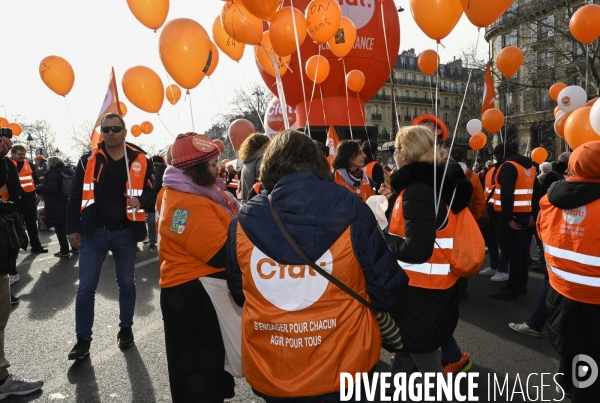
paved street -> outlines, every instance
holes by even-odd
[[[21,296],[21,303],[13,309],[6,331],[6,355],[12,364],[11,371],[26,377],[43,379],[46,383],[42,390],[30,396],[7,398],[6,402],[58,401],[69,402],[169,402],[170,398],[159,297],[159,266],[156,251],[144,246],[137,259],[137,301],[134,330],[136,345],[125,351],[119,350],[116,344],[116,334],[118,330],[118,290],[115,282],[112,256],[106,259],[96,297],[96,316],[90,357],[75,363],[67,360],[67,354],[75,342],[74,325],[74,305],[77,286],[77,256],[64,260],[51,255],[59,250],[54,232],[42,232],[42,241],[50,250],[49,254],[33,255],[22,251],[19,260],[20,281],[13,285],[13,294]],[[548,340],[546,330],[541,339],[517,334],[507,327],[508,322],[523,322],[534,308],[542,274],[531,273],[527,296],[515,301],[498,301],[488,298],[487,294],[501,285],[490,282],[488,277],[474,276],[469,279],[469,298],[461,302],[461,318],[455,336],[462,349],[469,352],[475,364],[472,370],[480,373],[480,401],[490,401],[487,396],[487,374],[510,375],[509,389],[512,390],[518,373],[525,389],[527,376],[531,373],[555,373],[558,367],[558,357]],[[259,402],[245,382],[240,380],[234,402]],[[550,376],[545,376],[544,399],[558,399],[562,395],[554,393],[554,384]],[[537,375],[530,380],[529,388],[531,400],[535,398],[535,387],[540,387],[540,379]],[[389,362],[389,355],[384,352],[380,366],[382,370]],[[525,401],[517,393],[512,401]],[[503,398],[497,397],[496,401],[506,401],[506,391]]]

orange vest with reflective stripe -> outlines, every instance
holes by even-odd
[[[237,230],[236,253],[242,276],[242,285],[245,298],[242,317],[242,366],[247,381],[253,388],[268,396],[286,398],[321,395],[340,391],[340,372],[369,372],[380,359],[381,335],[373,313],[359,302],[303,263],[291,264],[278,263],[265,254],[252,243],[238,222]],[[315,263],[370,302],[362,268],[354,254],[349,227]]]
[[[365,202],[369,197],[377,194],[372,188],[370,183],[369,178],[363,170],[363,179],[360,184],[358,188],[352,186],[346,183],[342,177],[336,169],[334,178],[336,183],[345,187],[352,192],[355,193]]]
[[[372,179],[373,179],[373,169],[376,164],[377,164],[377,161],[371,161],[370,163],[366,164],[365,169],[365,171],[368,177]]]
[[[234,177],[230,183],[225,186],[229,187],[227,188],[238,189],[239,185],[238,175],[236,174],[235,173]]]
[[[548,197],[544,196],[540,203],[540,214],[537,222],[539,235],[544,245],[544,249],[550,283],[554,289],[564,296],[579,302],[599,305],[600,299],[600,199],[583,206],[571,209],[561,209],[554,206],[549,202]]]
[[[24,161],[22,169],[19,172],[19,177],[21,186],[24,192],[30,193],[35,191],[36,187],[33,179],[31,166],[28,161]],[[18,163],[12,159],[13,164],[18,168]]]
[[[484,196],[487,201],[491,192],[495,187],[495,183],[492,183],[495,177],[494,175],[496,170],[496,167],[492,167],[486,174],[485,179],[485,183]],[[487,203],[488,205],[493,207],[494,205],[494,197],[495,196],[492,196]],[[495,195],[496,191],[494,194]]]
[[[502,212],[501,201],[501,186],[498,182],[498,178],[501,170],[505,163],[510,163],[517,169],[518,175],[515,185],[514,196],[514,203],[513,212],[518,213],[527,213],[532,211],[532,202],[534,182],[537,178],[533,167],[527,169],[515,162],[507,161],[499,167],[495,176],[496,188],[493,198],[494,204],[494,210],[498,212]]]
[[[256,182],[253,186],[253,188],[257,195],[260,194],[261,183],[260,182]]]
[[[98,178],[94,177],[97,158],[97,154],[102,154],[106,160],[109,160],[102,149],[95,149],[92,154],[88,159],[86,167],[83,185],[81,212],[95,202],[95,195],[94,191],[95,185],[101,174],[104,165],[101,166],[98,174]],[[147,162],[144,154],[139,153],[134,161],[130,161],[129,174],[131,181],[131,185],[128,180],[125,187],[128,195],[134,197],[138,197],[142,195],[144,188],[147,166]],[[132,221],[145,221],[146,214],[144,209],[139,209],[135,211],[127,206],[127,218]]]

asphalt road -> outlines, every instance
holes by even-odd
[[[13,285],[13,294],[20,296],[22,302],[13,309],[6,329],[5,344],[6,355],[12,365],[11,371],[24,377],[43,379],[45,383],[43,389],[29,396],[6,398],[6,402],[147,402],[170,402],[170,398],[163,330],[159,301],[159,266],[156,250],[149,250],[146,244],[137,257],[137,300],[134,329],[136,345],[122,352],[116,345],[116,336],[118,329],[118,292],[115,280],[112,256],[106,259],[96,297],[96,311],[94,333],[90,357],[75,363],[67,360],[67,354],[75,343],[74,320],[74,305],[77,286],[77,257],[59,259],[51,255],[59,249],[54,232],[41,232],[42,241],[50,249],[50,253],[37,255],[21,251],[18,268],[21,280]],[[516,301],[500,301],[489,299],[488,294],[498,288],[501,284],[489,282],[489,277],[474,276],[469,279],[469,297],[461,302],[461,317],[455,336],[462,349],[470,353],[474,364],[472,372],[479,372],[479,401],[539,401],[540,376],[531,376],[529,383],[529,399],[518,393],[510,397],[488,395],[487,376],[496,374],[503,382],[505,374],[509,374],[509,390],[519,392],[518,376],[525,392],[527,376],[533,373],[555,373],[558,368],[558,356],[549,342],[546,329],[540,339],[515,333],[508,328],[508,322],[523,322],[534,308],[543,275],[530,272],[528,294]],[[261,402],[254,395],[245,381],[239,380],[233,402]],[[559,399],[562,394],[556,394],[551,376],[547,375],[544,380],[544,399]],[[383,352],[378,369],[386,371],[390,363],[389,354]]]

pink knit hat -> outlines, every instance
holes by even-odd
[[[177,168],[182,170],[200,163],[208,161],[219,156],[220,152],[218,148],[208,136],[191,132],[178,135],[172,147],[172,165]]]

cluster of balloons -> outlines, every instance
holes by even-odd
[[[482,131],[484,127],[489,133],[498,133],[504,124],[505,118],[503,113],[498,109],[492,108],[485,111],[482,116],[481,120],[475,119],[470,120],[467,124],[467,131],[471,136],[469,143],[471,148],[477,151],[483,148],[487,143],[487,136]]]
[[[145,121],[138,125],[136,124],[131,126],[130,130],[131,134],[135,137],[139,137],[142,133],[145,134],[151,134],[154,128],[152,123],[148,121]]]
[[[549,90],[549,97],[558,102],[554,112],[555,117],[554,130],[559,136],[564,138],[572,149],[576,149],[580,145],[586,142],[600,140],[600,107],[593,108],[597,103],[598,97],[587,102],[587,94],[585,90],[578,86],[568,86],[560,81],[551,86]],[[593,126],[596,125],[597,131]]]
[[[6,118],[0,117],[0,128],[9,128],[12,130],[12,134],[15,136],[19,136],[22,132],[22,127],[17,123],[10,123]]]

